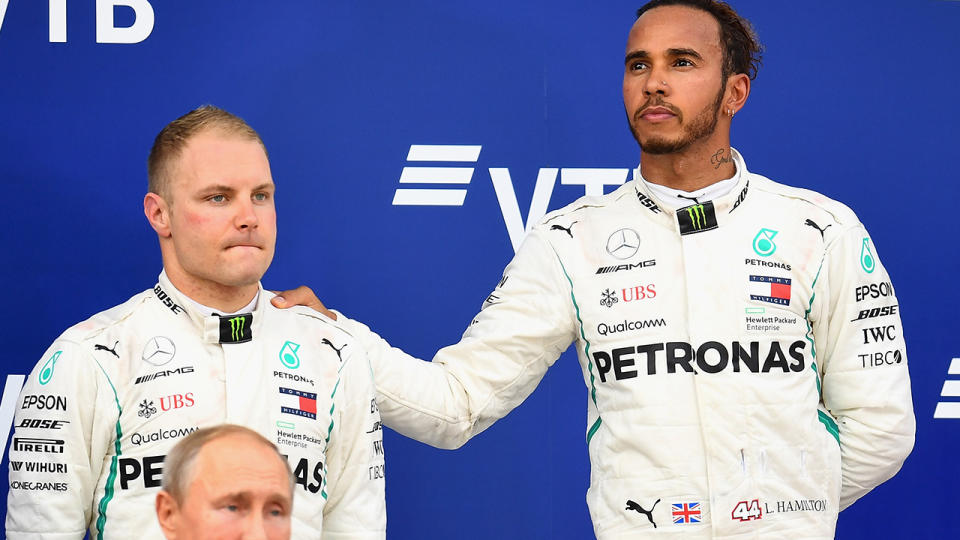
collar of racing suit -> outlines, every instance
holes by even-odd
[[[190,323],[198,329],[206,343],[224,343],[221,339],[221,324],[222,316],[201,311],[205,307],[180,292],[169,280],[163,270],[158,277],[158,285],[153,289],[156,296],[175,313],[188,319]],[[263,322],[266,309],[266,305],[270,304],[261,283],[258,283],[258,291],[253,300],[255,306],[252,310],[252,319],[250,323],[249,336],[255,335],[258,331]],[[266,301],[258,301],[262,298]]]
[[[652,183],[641,177],[642,181],[650,193],[660,202],[668,202],[683,207],[700,202],[710,201],[720,198],[733,190],[739,180],[739,170],[731,177],[714,183],[693,192],[689,192],[672,188],[662,185]]]
[[[707,198],[711,193],[710,186],[706,190],[706,196],[698,201],[700,205],[707,204],[712,205],[717,227],[721,227],[731,218],[730,213],[746,200],[748,194],[750,174],[740,153],[732,147],[731,152],[737,172],[734,177],[723,182],[734,181],[733,185],[723,194],[712,199]],[[650,189],[650,184],[642,177],[639,167],[633,171],[634,187],[637,197],[637,204],[654,214],[654,221],[681,234],[681,226],[678,220],[678,212],[698,204],[689,200],[687,204],[677,204],[677,198],[671,197],[672,200],[664,200]]]

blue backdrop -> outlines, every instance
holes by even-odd
[[[308,283],[328,303],[371,325],[398,346],[428,359],[438,347],[454,342],[499,278],[526,223],[585,194],[576,168],[623,179],[640,154],[628,130],[620,96],[624,47],[638,2],[557,0],[460,2],[163,0],[0,0],[0,170],[4,198],[0,243],[4,248],[0,278],[8,288],[0,345],[8,408],[19,389],[17,375],[27,374],[50,342],[64,329],[153,285],[161,267],[155,236],[142,215],[146,156],[154,135],[167,122],[199,104],[211,102],[241,115],[260,131],[270,150],[277,195],[280,233],[276,258],[263,283],[280,289]],[[960,420],[934,417],[938,402],[960,402],[943,383],[960,379],[957,331],[957,171],[960,2],[925,0],[775,2],[740,0],[734,6],[752,21],[766,47],[765,61],[746,107],[734,120],[733,141],[756,173],[825,193],[850,205],[869,229],[897,288],[908,346],[918,427],[916,448],[898,476],[840,515],[838,539],[954,538],[957,460]],[[589,474],[584,434],[586,394],[575,356],[569,350],[524,405],[457,452],[436,450],[387,432],[389,538],[591,538],[592,530],[584,498]],[[435,186],[419,183],[414,166],[453,167]],[[442,205],[404,204],[428,202],[422,188],[460,190]],[[412,145],[471,145],[446,163],[435,148],[410,150]],[[492,178],[512,179],[498,197]],[[10,414],[1,414],[3,439],[9,434]],[[6,457],[0,479],[6,485]]]

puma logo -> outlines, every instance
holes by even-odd
[[[560,225],[555,224],[551,226],[550,230],[561,230],[566,232],[573,239],[572,231],[571,230],[574,224],[575,224],[579,221],[574,221],[568,227],[564,227]]]
[[[109,352],[119,359],[119,356],[115,350],[116,346],[118,345],[119,341],[115,341],[113,348],[109,348],[104,345],[95,344],[95,350],[103,350]]]
[[[822,240],[824,238],[824,234],[826,229],[833,225],[829,223],[827,226],[821,229],[818,224],[810,219],[806,219],[804,224],[812,227],[816,229],[820,232]]]
[[[327,345],[331,347],[337,354],[339,359],[342,361],[341,351],[346,347],[346,344],[344,345],[340,348],[339,349],[334,346],[327,338],[323,338],[322,343]]]
[[[658,498],[649,511],[644,509],[637,503],[635,501],[629,500],[626,501],[626,510],[632,510],[645,515],[653,526],[657,529],[657,526],[652,517],[652,513],[655,507],[660,501]]]

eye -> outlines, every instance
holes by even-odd
[[[218,194],[216,195],[211,196],[207,199],[211,202],[218,203],[222,203],[226,201],[226,196],[222,194]]]
[[[268,512],[271,517],[276,517],[281,518],[285,517],[289,514],[289,510],[285,507],[278,504],[274,504],[269,508]]]
[[[690,60],[683,58],[676,60],[675,65],[679,67],[693,67],[694,65]]]
[[[259,202],[263,202],[269,200],[270,196],[268,193],[264,192],[254,193],[253,198],[254,200]]]
[[[643,62],[641,62],[637,61],[639,62],[634,62],[629,65],[630,72],[631,71],[639,71],[647,68],[647,65]]]
[[[229,504],[224,507],[227,511],[231,512],[235,512],[239,511],[239,506],[234,504]]]

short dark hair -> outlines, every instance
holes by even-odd
[[[148,191],[159,195],[171,203],[169,189],[174,162],[180,155],[190,138],[202,132],[214,130],[233,136],[258,142],[266,154],[266,148],[258,133],[241,118],[227,111],[212,105],[203,105],[181,116],[164,127],[156,137],[148,158]]]
[[[720,38],[723,48],[723,79],[733,74],[746,74],[751,80],[755,79],[762,61],[763,48],[756,35],[749,21],[742,17],[727,3],[717,0],[651,0],[636,11],[637,18],[652,9],[665,6],[685,6],[704,11],[712,15],[720,25]]]

